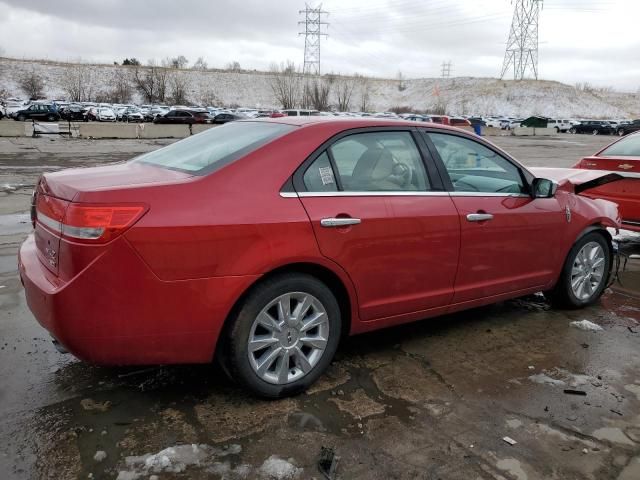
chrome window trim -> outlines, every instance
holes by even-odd
[[[280,192],[281,198],[328,197],[365,197],[388,196],[441,196],[464,197],[505,197],[532,198],[527,194],[505,193],[481,192],[447,192],[443,191],[427,192],[395,191],[381,191],[345,192],[335,191],[333,192]]]

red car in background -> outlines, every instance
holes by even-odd
[[[619,180],[587,191],[584,195],[594,198],[601,198],[618,203],[622,220],[622,228],[634,231],[640,231],[640,132],[620,138],[595,154],[580,160],[573,168],[579,169],[602,170],[616,173],[610,176],[617,176]]]
[[[583,172],[578,179],[567,179],[563,170],[548,170],[555,182],[529,170],[486,140],[456,128],[389,119],[338,119],[314,116],[235,121],[120,164],[47,173],[38,181],[32,208],[33,232],[19,249],[19,269],[28,305],[41,325],[67,350],[84,360],[100,364],[210,363],[217,355],[230,377],[260,396],[278,397],[296,394],[311,385],[331,362],[341,337],[545,291],[556,304],[578,308],[596,302],[605,288],[612,262],[612,244],[607,228],[620,226],[616,204],[575,194],[598,180],[599,174]]]

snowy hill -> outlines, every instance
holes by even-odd
[[[523,81],[519,82],[486,78],[417,79],[399,81],[391,79],[339,77],[354,84],[350,107],[352,111],[360,110],[363,96],[368,96],[368,111],[386,111],[394,107],[406,107],[428,112],[443,108],[450,114],[508,115],[513,116],[545,115],[550,117],[589,118],[640,118],[640,94],[634,94],[575,87],[552,81]],[[202,103],[213,98],[221,105],[234,105],[259,108],[280,107],[270,87],[274,76],[268,72],[246,71],[239,72],[219,70],[200,71],[186,69],[173,72],[183,79],[187,89],[187,98],[194,103]],[[45,80],[45,96],[50,99],[65,99],[64,81],[69,71],[78,65],[64,63],[0,58],[0,90],[4,88],[12,95],[25,96],[18,86],[18,78],[34,71]],[[132,67],[84,64],[91,72],[92,92],[102,91],[119,74],[132,75]],[[140,102],[140,98],[135,93],[133,100]]]

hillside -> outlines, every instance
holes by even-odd
[[[383,111],[402,106],[424,111],[431,111],[443,106],[449,114],[470,114],[527,116],[535,114],[553,117],[588,118],[640,118],[640,98],[638,94],[580,89],[554,81],[513,81],[484,78],[419,79],[403,80],[402,91],[397,80],[391,79],[340,77],[354,84],[350,110],[360,110],[362,97],[368,91],[368,110]],[[235,105],[260,108],[279,107],[271,87],[273,76],[270,72],[243,71],[239,72],[219,70],[199,71],[186,69],[174,71],[186,85],[188,99],[195,104],[213,99],[221,105]],[[64,99],[66,95],[63,86],[65,77],[75,64],[0,58],[0,89],[5,88],[11,95],[24,96],[18,86],[18,78],[33,71],[45,79],[45,95],[51,99]],[[105,89],[118,74],[132,75],[132,67],[108,65],[86,65],[92,71],[91,90],[97,92]],[[141,101],[136,93],[133,100]]]

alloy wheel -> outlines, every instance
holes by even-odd
[[[598,130],[594,129],[592,132],[592,135],[598,135]]]
[[[248,353],[250,365],[258,377],[268,383],[282,385],[297,381],[313,370],[325,352],[330,333],[327,311],[320,301],[312,295],[302,292],[290,292],[275,298],[264,307],[253,322],[248,339]]]
[[[580,300],[587,300],[591,298],[599,288],[604,279],[604,272],[606,260],[604,251],[601,245],[596,242],[589,242],[583,246],[576,256],[574,260],[571,272],[571,289],[576,298]]]

